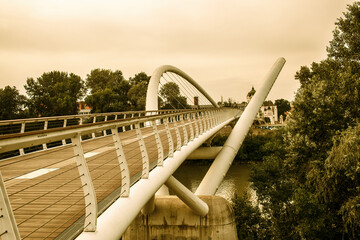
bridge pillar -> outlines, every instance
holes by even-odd
[[[155,196],[155,211],[150,215],[144,215],[140,213],[128,228],[122,237],[123,240],[167,239],[204,239],[221,240],[225,239],[230,240],[238,240],[233,210],[229,202],[224,198],[217,196],[200,196],[198,197],[209,206],[209,213],[204,217],[197,215],[185,204],[177,196]]]

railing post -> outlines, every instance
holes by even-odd
[[[205,110],[200,114],[202,114],[203,126],[203,132],[206,132],[208,127],[207,124],[206,110]]]
[[[72,138],[71,139],[78,169],[81,181],[84,194],[85,204],[85,214],[84,231],[89,232],[96,231],[97,217],[97,201],[95,191],[93,184],[84,154],[79,133],[77,136]]]
[[[42,129],[47,130],[48,126],[48,120],[45,120],[44,124],[44,128]],[[48,149],[47,148],[47,146],[45,142],[43,145],[42,143],[43,149],[44,150]]]
[[[105,130],[107,129],[103,130],[103,135],[106,136],[107,134],[107,130]],[[106,115],[104,121],[105,123],[107,121],[108,117],[108,115]]]
[[[21,125],[21,131],[19,132],[24,133],[25,131],[25,122],[22,122]],[[18,150],[20,151],[19,152],[22,157],[25,153],[23,148],[22,148]]]
[[[211,117],[212,121],[212,127],[215,127],[216,125],[215,110],[213,110],[211,111],[211,115],[212,119]]]
[[[185,123],[184,119],[184,115],[180,115],[180,119],[184,134],[184,145],[187,145],[188,141],[188,136]]]
[[[121,142],[118,132],[118,128],[119,127],[115,126],[116,127],[111,129],[113,137],[113,140],[120,168],[122,180],[121,185],[122,183],[120,197],[128,197],[130,193],[130,174],[128,166],[126,159]]]
[[[64,119],[63,127],[64,129],[67,125],[67,119]],[[66,139],[63,139],[62,141],[62,145],[66,145]]]
[[[214,114],[213,110],[210,110],[209,113],[210,119],[210,123],[212,129],[215,125],[214,118],[213,112]]]
[[[122,131],[125,132],[126,130],[126,126],[122,126]],[[124,119],[126,119],[126,112],[124,115]]]
[[[158,154],[158,158],[157,165],[159,166],[163,166],[163,161],[164,157],[163,148],[159,134],[156,123],[156,120],[152,120],[152,125],[155,137],[156,145],[157,143]]]
[[[177,116],[174,116],[172,117],[173,121],[173,125],[175,129],[177,142],[176,149],[178,151],[182,150],[181,149],[181,137],[178,127],[176,119]]]
[[[3,180],[1,172],[0,173],[0,239],[5,240],[21,240],[20,236],[16,223],[15,219],[6,190]]]
[[[192,119],[193,114],[189,113],[188,115],[188,119],[190,131],[190,140],[192,141],[194,138],[194,130],[193,126]]]
[[[198,137],[199,135],[199,129],[198,116],[198,112],[194,113],[193,112],[193,116],[195,128],[195,137]]]
[[[93,123],[96,123],[96,116],[94,116],[93,121]],[[95,132],[92,133],[92,138],[95,138]]]
[[[133,130],[133,124],[131,124],[130,127],[131,130]],[[134,118],[134,113],[132,113],[131,118]]]
[[[164,122],[166,130],[169,146],[169,151],[168,155],[169,157],[173,157],[174,147],[174,146],[170,130],[168,121],[168,117],[167,116],[164,120]]]
[[[208,111],[205,110],[203,113],[204,115],[204,120],[205,124],[204,125],[206,126],[204,130],[205,131],[206,131],[210,129],[210,125]]]
[[[200,136],[203,132],[203,126],[201,116],[199,112],[197,112],[198,121],[199,125],[199,134]]]
[[[142,171],[142,177],[140,178],[147,179],[149,176],[149,167],[150,169],[149,159],[146,148],[145,144],[141,131],[139,122],[138,121],[135,125],[135,128],[138,141],[141,153],[143,166]]]
[[[202,113],[203,127],[203,132],[206,132],[208,128],[207,120],[206,111],[205,109]]]

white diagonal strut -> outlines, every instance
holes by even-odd
[[[195,193],[198,195],[214,195],[227,172],[250,128],[254,119],[280,72],[285,62],[285,58],[279,58],[274,64],[266,76],[263,84],[253,97],[238,121],[225,143],[222,149],[215,159],[207,173],[203,179]]]

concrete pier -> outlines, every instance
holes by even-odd
[[[205,217],[201,217],[196,214],[176,196],[155,196],[155,210],[152,214],[148,215],[139,214],[126,231],[122,238],[124,240],[170,240],[174,239],[189,240],[200,240],[204,239],[219,240],[227,239],[228,240],[237,240],[236,228],[233,211],[229,202],[224,198],[217,196],[199,196],[209,207],[209,212]]]

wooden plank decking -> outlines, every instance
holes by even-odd
[[[54,239],[83,215],[85,211],[85,206],[83,192],[72,145],[68,145],[37,152],[6,160],[0,161],[0,170],[3,176],[20,234],[23,239]],[[83,141],[82,145],[96,193],[98,203],[115,190],[121,187],[121,173],[113,142],[112,135]],[[119,133],[129,168],[131,177],[141,174],[142,168],[142,158],[137,138],[134,130]],[[156,165],[158,157],[158,149],[152,127],[141,128],[150,162]],[[164,158],[168,154],[169,146],[164,125],[159,125],[158,129],[163,146]],[[48,173],[32,178],[25,178],[24,175],[40,169],[48,169]],[[172,128],[171,133],[174,144],[174,150],[176,150],[176,132]],[[188,136],[190,136],[190,123],[195,129],[194,122],[187,122],[186,128]],[[182,145],[184,141],[183,127],[179,127]]]

